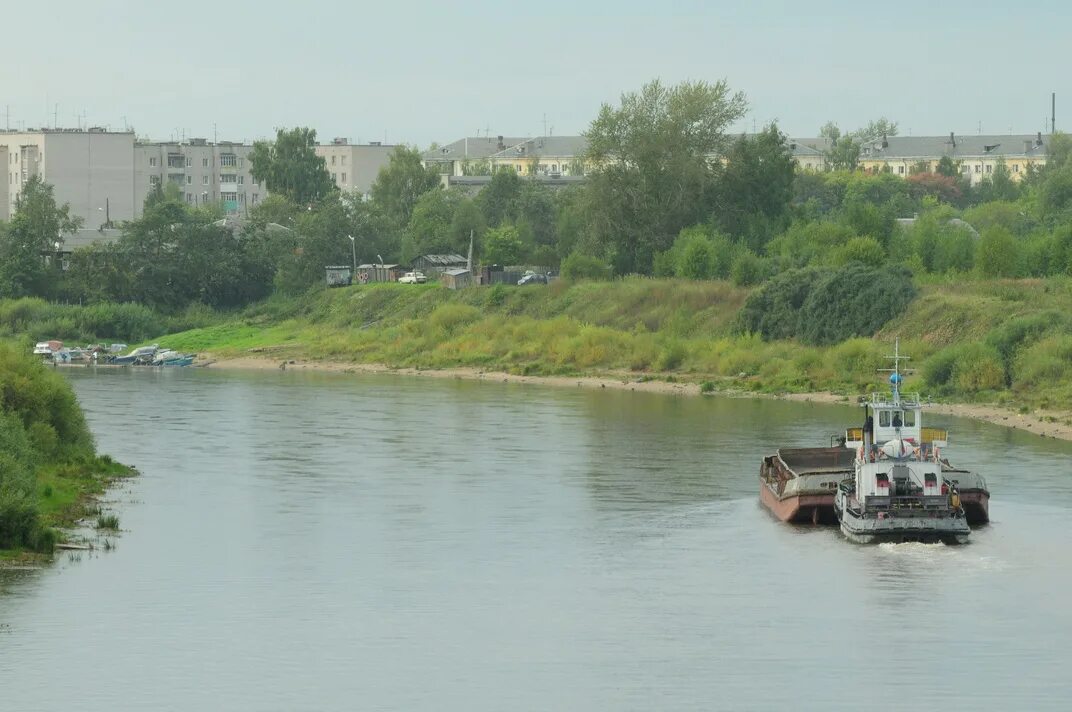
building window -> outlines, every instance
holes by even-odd
[[[977,173],[977,174],[981,172],[981,164],[976,164],[974,168],[974,172]]]
[[[333,155],[331,157],[331,165],[336,165],[336,157],[337,156]]]
[[[193,201],[193,194],[191,193],[186,193],[186,202],[188,203],[192,203]]]
[[[192,176],[188,175],[186,177],[186,184],[188,185],[192,184]]]
[[[160,177],[155,175],[150,175],[149,178],[150,185],[156,185],[160,182]]]
[[[202,166],[207,168],[209,165],[209,159],[207,158],[203,158],[202,161]]]
[[[244,177],[243,175],[239,175],[238,178],[238,184],[244,184]]]
[[[203,178],[202,184],[207,186],[208,184],[209,186],[209,175],[204,175]]]
[[[240,157],[238,159],[238,167],[243,167],[244,165],[244,158]]]
[[[905,168],[903,165],[899,165],[901,166],[898,166],[898,173],[900,174],[904,174],[905,170]]]
[[[221,174],[220,179],[221,184],[230,184],[237,183],[237,179],[235,174]]]
[[[334,173],[332,173],[331,176],[333,182],[337,182],[337,175]]]
[[[985,173],[990,174],[992,171],[992,165],[987,164],[985,168]]]
[[[347,175],[344,171],[341,175],[342,183],[346,183],[347,181]]]
[[[258,193],[253,193],[252,196],[251,200],[254,205],[258,203],[259,197]]]
[[[221,192],[220,196],[222,201],[229,202],[237,202],[238,198],[237,192]]]
[[[236,155],[232,154],[222,154],[220,157],[220,165],[225,167],[230,166],[232,167],[237,165],[237,159]]]
[[[346,158],[347,158],[344,154],[340,159],[341,165],[346,165]]]
[[[153,167],[157,166],[157,158],[155,157],[150,157],[149,160],[149,164],[152,168]]]
[[[1019,164],[1012,164],[1012,172],[1017,173],[1019,172],[1020,166]]]
[[[523,172],[522,171],[522,166],[520,165],[516,165],[516,171],[519,173]]]
[[[186,157],[185,162],[186,167],[188,168],[192,166],[192,158],[190,157]]]

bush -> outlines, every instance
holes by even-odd
[[[973,394],[1002,388],[1005,383],[1005,370],[1000,356],[996,350],[981,343],[975,342],[955,345],[937,352],[924,362],[923,377],[927,385],[943,393],[959,392],[965,394]]]
[[[852,262],[856,262],[876,268],[886,262],[887,257],[886,252],[878,241],[870,237],[855,237],[833,252],[833,264],[844,265]]]
[[[607,280],[611,278],[612,272],[609,266],[597,258],[575,252],[564,259],[561,265],[561,278],[572,281],[586,280]]]
[[[765,261],[749,250],[742,250],[734,260],[731,270],[731,277],[734,283],[739,286],[749,286],[757,284],[763,280],[766,267]]]
[[[821,272],[814,268],[788,270],[774,277],[749,296],[737,317],[736,330],[741,333],[755,333],[767,340],[790,339],[797,335],[799,327],[799,313]]]
[[[800,311],[798,336],[807,343],[818,345],[833,344],[855,336],[870,336],[905,310],[916,294],[911,273],[903,267],[872,268],[856,263],[851,263],[835,271],[822,276],[811,290]]]

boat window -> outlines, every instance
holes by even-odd
[[[879,411],[879,423],[880,427],[890,427],[890,411],[886,410],[881,410],[883,411]]]
[[[915,427],[915,410],[905,410],[903,416],[904,427]]]

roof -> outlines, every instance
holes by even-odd
[[[397,268],[401,265],[392,263],[385,264],[375,263],[366,263],[364,264],[358,265],[358,269],[380,269],[389,270]]]
[[[548,175],[539,174],[535,176],[529,175],[518,175],[523,180],[550,186],[580,184],[586,181],[586,176]],[[446,176],[447,187],[485,187],[492,181],[493,176],[452,176]]]
[[[531,156],[558,157],[579,157],[586,153],[588,146],[588,139],[583,136],[546,136],[544,137],[535,137],[519,141],[503,150],[496,153],[491,157],[495,159],[512,159]]]
[[[954,134],[945,136],[921,137],[888,137],[885,141],[885,148],[881,139],[864,143],[861,150],[860,160],[928,158],[948,156],[952,158],[978,158],[1004,156],[1011,157],[1042,157],[1046,155],[1049,136],[1040,134],[976,135],[959,136]]]
[[[502,150],[498,137],[486,136],[482,137],[466,137],[432,150],[424,152],[421,157],[423,161],[477,160],[486,158]],[[525,140],[525,137],[502,137],[502,147],[514,145]]]
[[[462,276],[470,274],[469,269],[459,268],[452,269],[444,270],[442,274],[450,276]]]
[[[978,238],[980,233],[969,223],[959,218],[950,218],[946,223],[964,229],[970,232],[972,236]],[[895,219],[898,224],[905,228],[912,228],[917,220],[917,216],[910,218],[899,218]]]
[[[96,229],[85,228],[74,231],[74,233],[63,237],[63,246],[64,250],[73,250],[87,247],[94,244],[104,244],[116,242],[120,239],[122,232],[117,229]]]
[[[431,254],[427,255],[423,255],[417,258],[418,260],[422,259],[431,264],[444,265],[451,265],[460,263],[467,264],[467,258],[457,254]]]

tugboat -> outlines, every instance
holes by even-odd
[[[940,449],[947,445],[948,433],[944,430],[922,427],[922,406],[918,394],[901,394],[900,362],[908,358],[899,355],[899,343],[892,358],[894,365],[889,377],[891,394],[874,394],[865,404],[865,425],[847,430],[845,447],[855,449],[853,476],[840,482],[834,497],[834,508],[842,533],[849,539],[858,543],[913,542],[960,544],[967,543],[971,531],[956,482],[946,477],[953,469],[941,458]],[[985,482],[978,486],[985,493]]]

